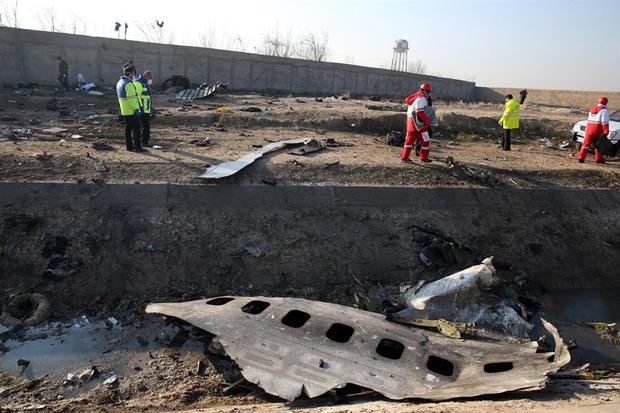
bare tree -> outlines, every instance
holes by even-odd
[[[291,57],[295,55],[295,46],[293,40],[292,42],[290,32],[286,35],[281,35],[277,29],[273,33],[269,33],[264,37],[262,48],[260,52],[266,55],[282,57]]]
[[[19,28],[18,17],[18,0],[12,1],[6,0],[1,3],[0,14],[0,27],[12,27]]]
[[[298,49],[298,56],[304,59],[320,62],[325,60],[328,55],[328,37],[326,33],[323,33],[321,37],[317,36],[312,33],[308,33],[300,38]]]
[[[173,40],[173,36],[169,35],[167,39],[166,38],[163,27],[164,25],[164,21],[155,20],[155,22],[148,23],[144,24],[138,24],[137,27],[142,34],[145,40],[149,42],[158,43],[167,43],[172,44]]]
[[[63,26],[57,17],[56,10],[52,7],[45,9],[39,13],[38,17],[40,25],[42,30],[47,31],[54,32],[58,32],[62,31]]]
[[[241,35],[237,34],[237,35],[230,37],[229,36],[227,40],[226,47],[224,47],[228,50],[240,51],[244,52],[247,50],[245,42]]]
[[[198,44],[203,47],[208,48],[216,48],[218,44],[214,26],[210,26],[208,31],[203,31],[198,34]]]
[[[79,34],[86,34],[86,25],[82,18],[74,14],[73,19],[71,25],[72,32],[74,35]]]
[[[418,74],[425,74],[426,72],[426,67],[423,63],[422,60],[415,60],[417,61],[410,62],[407,69],[407,72]]]

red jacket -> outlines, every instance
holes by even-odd
[[[425,132],[430,128],[431,124],[430,120],[426,114],[425,115],[424,108],[429,105],[426,96],[421,92],[417,92],[410,95],[406,98],[406,103],[409,105],[407,113],[408,118],[412,118],[413,122],[411,122],[413,125],[415,130],[419,132]],[[410,123],[408,121],[408,126]]]
[[[592,107],[589,114],[586,127],[585,136],[597,137],[603,134],[609,134],[609,112],[606,106],[601,104]]]

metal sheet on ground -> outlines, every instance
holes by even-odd
[[[454,340],[433,332],[389,322],[382,315],[334,304],[291,298],[253,297],[236,297],[230,296],[180,303],[160,303],[147,306],[146,313],[158,313],[180,319],[216,335],[227,353],[241,367],[243,376],[270,393],[292,401],[303,393],[312,398],[349,383],[375,390],[392,399],[419,398],[438,400],[500,393],[508,391],[541,389],[548,378],[547,374],[556,371],[570,361],[568,350],[554,327],[543,319],[543,324],[555,341],[555,352],[537,353],[536,342],[520,344],[472,340]]]
[[[281,149],[287,146],[303,144],[307,139],[296,139],[294,140],[284,140],[271,143],[255,151],[248,154],[237,160],[225,162],[209,167],[205,173],[200,176],[200,178],[207,179],[219,179],[233,175],[254,162],[257,159],[268,153]]]

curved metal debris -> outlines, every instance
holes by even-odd
[[[199,177],[206,179],[221,179],[232,175],[251,164],[257,159],[268,153],[281,149],[287,146],[303,144],[308,140],[304,138],[302,139],[284,140],[270,143],[257,150],[250,153],[237,160],[224,162],[210,167]]]
[[[439,400],[499,393],[516,390],[533,390],[543,388],[549,373],[556,371],[570,361],[569,353],[555,327],[543,320],[544,327],[555,339],[555,353],[537,353],[537,343],[519,344],[450,339],[437,333],[389,322],[382,315],[339,305],[293,298],[249,297],[230,296],[180,303],[149,304],[145,311],[178,318],[216,335],[229,356],[237,362],[247,380],[258,385],[267,392],[291,401],[305,392],[308,397],[316,397],[334,388],[350,383],[372,389],[392,399],[415,398]]]

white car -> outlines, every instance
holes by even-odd
[[[609,131],[608,138],[612,145],[606,148],[604,155],[615,156],[620,146],[620,110],[610,113]],[[573,140],[575,143],[577,151],[580,149],[583,143],[587,121],[586,120],[577,122],[572,129]]]

